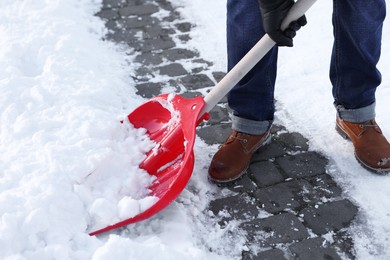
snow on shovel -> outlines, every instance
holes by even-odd
[[[95,235],[133,223],[147,219],[168,206],[183,190],[191,177],[194,164],[194,154],[193,149],[196,133],[196,126],[202,121],[208,118],[208,112],[243,78],[268,52],[276,43],[266,34],[259,41],[242,59],[203,99],[199,96],[195,98],[188,99],[174,94],[166,94],[155,97],[140,106],[128,115],[129,122],[136,128],[145,128],[149,138],[157,144],[155,148],[148,152],[145,160],[141,163],[140,167],[156,177],[154,181],[149,188],[151,192],[150,196],[158,197],[158,201],[146,210],[133,217],[90,233],[91,236]],[[299,19],[317,0],[298,0],[296,4],[292,7],[281,26],[283,31],[293,21]]]

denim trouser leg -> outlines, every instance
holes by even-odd
[[[386,6],[384,0],[333,0],[333,16],[334,36],[335,38],[331,60],[330,77],[333,87],[333,94],[335,101],[335,105],[339,115],[344,120],[357,123],[373,119],[375,116],[375,92],[377,87],[381,82],[381,75],[376,66],[379,60],[381,48],[381,39],[383,22],[386,14],[385,10]]]
[[[277,48],[275,47],[231,90],[228,96],[229,106],[233,109],[232,126],[234,130],[251,134],[261,134],[268,130],[274,117],[274,87],[276,75],[277,59]],[[255,44],[265,33],[263,29],[261,16],[257,0],[227,0],[227,28],[228,62],[228,70],[230,70]]]

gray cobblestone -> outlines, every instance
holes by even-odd
[[[125,0],[103,0],[102,3],[102,9],[110,9],[122,7],[126,5],[127,3],[127,1]]]
[[[207,124],[212,125],[222,122],[226,122],[230,120],[230,118],[228,114],[228,110],[226,107],[216,106],[210,112],[210,120],[206,122]]]
[[[143,5],[151,1],[147,0],[126,0],[127,4],[126,6],[136,6]],[[111,0],[106,0],[109,1]]]
[[[207,75],[203,74],[197,74],[193,75],[188,75],[179,79],[182,81],[183,85],[187,87],[187,89],[192,90],[200,89],[203,88],[208,87],[212,87],[214,84],[214,82],[210,80],[210,79]]]
[[[324,238],[316,237],[318,238],[313,238],[301,241],[293,244],[289,247],[292,253],[296,259],[305,260],[314,260],[312,259],[321,260],[327,260],[331,259],[336,260],[341,260],[341,257],[337,253],[336,249],[331,246]]]
[[[254,180],[250,179],[248,175],[244,175],[232,185],[228,187],[231,190],[242,194],[254,192],[258,187],[257,186],[253,181]]]
[[[216,215],[222,215],[222,220],[225,221],[235,219],[252,219],[258,215],[260,210],[257,206],[255,201],[248,196],[239,194],[240,195],[236,195],[226,198],[227,197],[214,200],[209,204],[209,209]]]
[[[172,77],[179,76],[187,74],[187,72],[181,64],[177,63],[172,63],[158,68],[159,71],[161,75],[166,75]]]
[[[278,184],[268,187],[259,189],[255,192],[255,196],[257,200],[262,206],[262,208],[268,212],[273,213],[278,213],[283,211],[292,209],[293,210],[301,208],[306,205],[306,204],[309,199],[310,194],[313,193],[313,188],[310,183],[304,180],[296,180],[294,181],[286,182]]]
[[[146,65],[158,65],[162,63],[163,61],[160,55],[155,53],[147,52],[149,53],[143,53],[137,56],[135,59],[136,62]]]
[[[325,168],[327,164],[327,160],[322,156],[317,153],[313,152],[304,152],[306,153],[301,153],[294,155],[290,155],[279,158],[276,159],[276,163],[280,166],[286,175],[291,178],[299,178],[303,177],[314,176],[325,173]]]
[[[159,7],[157,5],[151,4],[145,4],[141,5],[137,5],[124,7],[119,10],[119,13],[121,17],[137,16],[150,15],[159,11]]]
[[[312,229],[312,231],[318,235],[322,235],[327,233],[331,231],[336,231],[340,230],[349,226],[349,225],[356,215],[358,208],[348,200],[345,199],[343,200],[326,203],[312,207],[307,208],[301,211],[301,214],[307,226]]]
[[[159,22],[157,18],[149,16],[142,16],[138,17],[121,18],[118,22],[123,28],[128,29],[142,28],[156,24]]]
[[[260,152],[256,152],[253,156],[252,160],[253,162],[270,160],[273,159],[286,155],[286,149],[282,144],[281,142],[275,141],[274,140],[266,147]]]
[[[135,86],[138,91],[137,90],[137,94],[143,97],[147,98],[151,98],[160,94],[163,83],[153,83],[147,82],[149,83],[145,83],[139,84]]]
[[[245,254],[243,256],[243,260],[287,260],[287,258],[285,256],[283,251],[279,249],[270,249],[272,250],[268,250],[258,253],[257,255]]]
[[[249,169],[252,174],[254,180],[258,187],[265,187],[278,183],[282,182],[284,179],[275,165],[275,164],[270,161],[266,161],[262,162],[256,162],[251,164]]]
[[[231,131],[230,127],[229,126],[225,124],[220,124],[222,125],[213,125],[200,128],[197,130],[197,134],[208,144],[212,145],[213,144],[220,144],[225,142],[226,138],[230,135]]]
[[[255,219],[244,223],[240,225],[247,233],[248,241],[252,242],[257,243],[263,247],[268,247],[283,243],[289,243],[302,240],[308,238],[309,234],[307,230],[299,220],[297,217],[290,213],[285,213],[261,219]]]
[[[295,132],[291,133],[283,133],[277,136],[276,139],[284,143],[285,146],[289,149],[295,151],[307,151],[309,146],[308,145],[308,140],[300,134]]]
[[[163,38],[150,39],[146,39],[141,43],[135,46],[136,50],[142,52],[149,52],[153,50],[162,50],[172,48],[176,46],[174,42],[171,38],[167,37],[163,37]]]
[[[118,18],[119,18],[119,13],[117,9],[104,9],[106,10],[101,10],[97,15],[103,19],[106,20],[114,20]]]
[[[227,73],[223,72],[217,71],[218,72],[213,72],[212,74],[216,82],[217,82],[221,81],[226,74]]]
[[[338,197],[342,195],[342,191],[340,187],[337,184],[329,175],[324,174],[311,178],[308,179],[311,184],[313,185],[314,189],[320,198],[324,198],[329,199],[336,197]]]
[[[198,56],[199,54],[193,51],[185,49],[179,48],[175,48],[173,49],[165,50],[161,52],[162,57],[166,58],[170,61],[177,61],[183,59],[190,59]]]
[[[191,23],[185,22],[181,22],[183,23],[179,23],[175,25],[177,29],[181,32],[188,32],[190,31],[192,26]]]

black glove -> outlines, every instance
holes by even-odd
[[[289,27],[285,30],[281,31],[280,27],[282,22],[286,16],[288,12],[295,2],[292,0],[258,0],[260,9],[262,16],[263,22],[263,26],[265,31],[275,43],[279,46],[284,46],[293,47],[293,37],[295,37],[296,33],[302,26],[306,25],[307,21],[305,16],[303,16],[297,20],[290,23]]]

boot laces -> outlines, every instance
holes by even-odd
[[[248,141],[248,139],[243,137],[243,136],[247,135],[239,132],[235,135],[237,136],[232,136],[232,140],[233,139],[240,141],[244,143],[247,143]]]
[[[374,128],[378,127],[378,126],[375,121],[370,121],[372,120],[368,121],[367,121],[360,124],[359,125],[360,128],[370,127],[374,127]]]

